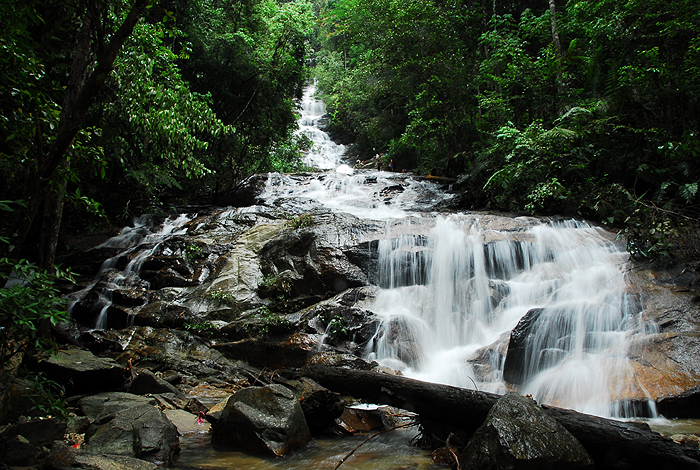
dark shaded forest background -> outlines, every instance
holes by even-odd
[[[697,257],[700,60],[700,3],[688,0],[507,1],[347,0],[286,1],[270,0],[151,0],[76,1],[4,1],[0,7],[0,106],[1,248],[8,260],[26,258],[48,269],[57,255],[69,251],[72,237],[126,224],[132,216],[192,203],[236,204],[236,187],[252,173],[305,170],[300,160],[310,141],[295,134],[297,105],[305,86],[314,76],[329,113],[328,131],[338,140],[351,145],[351,159],[367,159],[381,152],[399,168],[441,177],[461,194],[460,208],[581,217],[601,222],[627,236],[632,256],[670,262],[679,257]]]

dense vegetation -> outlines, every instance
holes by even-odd
[[[327,0],[318,6],[320,21],[316,74],[331,115],[331,130],[342,140],[354,143],[362,159],[382,151],[400,167],[456,178],[465,195],[465,207],[581,216],[619,227],[629,236],[631,253],[639,258],[672,255],[679,248],[694,255],[697,213],[700,146],[700,11],[697,1],[679,0],[513,1]]]
[[[694,1],[545,1],[307,0],[135,0],[101,1],[11,0],[1,5],[0,174],[5,215],[0,226],[4,254],[35,257],[44,268],[52,264],[62,225],[78,232],[93,230],[106,220],[122,225],[133,214],[161,209],[169,203],[198,202],[229,203],[238,183],[252,173],[271,170],[288,171],[300,168],[299,152],[309,143],[294,135],[295,101],[313,72],[331,115],[329,129],[364,159],[382,152],[399,167],[455,178],[467,207],[582,216],[620,227],[629,236],[634,256],[669,255],[695,222],[700,171],[694,161],[700,152],[700,9]],[[685,249],[694,249],[695,243],[685,239]]]
[[[14,257],[29,256],[45,268],[51,266],[64,210],[70,230],[85,232],[103,223],[93,214],[102,215],[115,224],[125,224],[131,215],[160,210],[166,202],[219,202],[245,177],[258,171],[291,170],[300,166],[300,148],[308,144],[292,135],[296,122],[294,99],[300,97],[308,75],[307,50],[314,23],[311,4],[305,1],[283,2],[272,0],[170,0],[64,1],[50,0],[11,0],[0,5],[0,67],[0,175],[6,215],[0,224],[0,235],[8,242],[0,248]]]

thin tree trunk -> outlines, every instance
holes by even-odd
[[[112,68],[118,53],[152,0],[136,0],[129,13],[120,27],[111,37],[108,45],[104,48],[95,47],[101,54],[93,60],[92,32],[102,18],[94,18],[88,12],[84,17],[78,42],[74,54],[56,136],[50,148],[43,154],[36,171],[28,183],[26,194],[26,209],[17,212],[11,231],[13,242],[8,250],[12,256],[20,252],[39,209],[41,202],[46,196],[51,180],[59,166],[67,161],[67,153],[76,135],[82,126],[84,117]]]
[[[56,190],[48,193],[44,199],[44,209],[42,221],[37,263],[38,267],[45,270],[49,270],[54,264],[60,229],[64,204],[67,181],[65,177],[62,177],[62,181],[56,185]],[[68,161],[65,161],[66,169],[69,165]]]

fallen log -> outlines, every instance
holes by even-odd
[[[324,366],[307,366],[300,371],[302,375],[312,379],[330,390],[362,399],[375,404],[386,404],[417,413],[423,418],[458,428],[470,437],[483,422],[492,406],[500,399],[500,395],[438,384],[424,382],[402,376]],[[596,464],[597,469],[624,470],[628,469],[673,470],[700,469],[700,453],[698,449],[676,443],[670,439],[650,430],[648,426],[591,416],[579,412],[548,406],[542,407],[563,425],[582,444]]]

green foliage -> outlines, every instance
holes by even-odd
[[[227,303],[231,304],[232,302],[233,304],[233,296],[230,292],[220,291],[216,291],[214,292],[210,292],[209,295],[210,298],[218,302]]]
[[[659,222],[660,215],[645,214],[649,206],[677,215],[668,220],[672,227],[695,217],[700,179],[695,162],[700,151],[700,47],[700,11],[694,3],[683,0],[628,1],[623,8],[613,0],[590,2],[555,2],[560,51],[554,49],[549,3],[518,2],[486,4],[478,2],[431,2],[420,0],[338,0],[319,2],[319,41],[322,48],[316,55],[318,86],[332,118],[328,128],[367,157],[386,150],[398,165],[436,174],[457,176],[466,203],[474,207],[582,216],[627,229],[634,255],[652,256],[669,250],[675,230]]]
[[[55,324],[69,320],[66,310],[66,300],[62,297],[56,284],[61,281],[73,282],[71,273],[57,268],[52,272],[41,271],[25,260],[15,262],[3,257],[0,261],[0,279],[5,286],[0,291],[0,365],[4,365],[18,354],[33,351],[51,351],[56,347],[51,338],[39,331],[39,327],[42,322]]]
[[[269,296],[276,295],[283,298],[282,300],[291,293],[292,287],[289,281],[272,273],[270,273],[262,277],[259,282],[258,289],[262,291],[261,295]]]
[[[310,1],[283,2],[272,0],[240,0],[242,1],[180,2],[179,11],[187,12],[179,23],[191,44],[189,59],[180,63],[183,75],[193,91],[205,94],[210,98],[211,107],[222,122],[236,128],[235,134],[212,136],[206,152],[207,165],[214,173],[205,178],[206,182],[222,191],[234,187],[238,181],[252,173],[267,171],[301,171],[301,151],[308,146],[308,142],[293,135],[297,119],[295,98],[301,98],[303,84],[308,78],[307,67],[307,38],[312,33],[313,15]]]
[[[216,326],[212,323],[207,321],[200,321],[202,322],[192,323],[186,322],[184,325],[185,330],[198,334],[203,335],[212,334],[217,330]]]
[[[326,330],[326,334],[330,343],[332,344],[336,344],[344,339],[348,339],[348,331],[346,327],[346,322],[344,318],[337,315],[329,321]]]
[[[202,249],[199,245],[194,244],[186,245],[185,252],[188,260],[193,261],[204,257],[204,253]]]
[[[286,223],[286,227],[287,226],[294,229],[298,229],[310,227],[316,224],[316,222],[313,216],[309,214],[301,214],[297,216],[291,216]]]
[[[258,314],[254,321],[250,321],[244,325],[245,330],[252,336],[266,335],[281,331],[288,330],[292,325],[287,319],[276,312],[271,311],[269,307],[263,306],[258,309]]]
[[[67,179],[67,194],[72,204],[66,206],[67,218],[80,231],[87,213],[108,218],[117,224],[121,218],[155,209],[166,202],[204,197],[226,192],[252,173],[266,171],[302,171],[301,156],[309,140],[294,135],[296,123],[296,101],[307,78],[308,37],[312,34],[313,16],[310,1],[281,2],[276,0],[204,1],[174,0],[161,5],[152,5],[119,52],[106,83],[94,101],[68,151],[68,160],[47,184],[49,189],[60,189]],[[121,0],[89,7],[88,3],[60,4],[11,0],[0,7],[0,68],[0,173],[4,200],[29,200],[25,190],[28,176],[35,174],[57,134],[69,72],[79,39],[82,20],[91,17],[90,53],[100,52],[133,3]],[[0,224],[0,236],[9,237],[10,225],[4,219]]]
[[[69,416],[68,404],[65,395],[65,391],[64,387],[55,381],[49,379],[42,373],[32,372],[30,380],[31,388],[29,392],[23,395],[33,404],[29,414],[45,417],[50,416],[56,417],[60,420],[67,420]]]
[[[20,360],[22,355],[29,353],[34,354],[53,353],[57,348],[48,331],[48,325],[68,321],[69,317],[66,310],[66,300],[62,297],[56,283],[61,282],[73,282],[71,273],[55,268],[53,272],[40,271],[26,260],[13,261],[3,257],[0,261],[0,283],[5,286],[0,289],[0,382],[7,386],[17,380],[15,364]],[[65,416],[66,408],[62,389],[55,383],[38,374],[31,374],[32,393],[28,396],[34,404],[35,411],[61,416]],[[7,409],[1,409],[0,415],[5,416]],[[3,400],[2,407],[8,406],[7,402]]]
[[[625,221],[624,228],[619,232],[619,236],[627,241],[627,249],[632,259],[636,261],[653,261],[665,265],[669,265],[679,259],[697,258],[700,254],[700,243],[698,239],[699,227],[698,220],[685,217],[678,213],[668,211],[642,201],[638,199]]]

